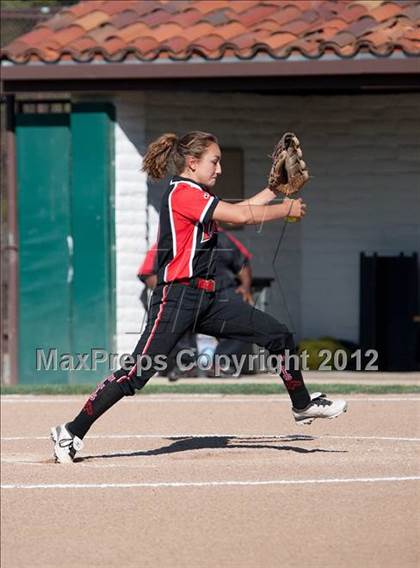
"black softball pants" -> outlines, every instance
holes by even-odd
[[[147,326],[139,340],[133,353],[134,362],[130,369],[121,369],[114,374],[126,395],[132,395],[136,389],[141,389],[156,372],[153,366],[148,369],[151,360],[158,355],[167,355],[189,328],[195,333],[200,333],[221,338],[227,338],[256,344],[265,348],[272,354],[282,354],[286,350],[292,353],[295,349],[293,338],[287,327],[268,314],[257,309],[243,302],[240,297],[227,297],[226,294],[210,293],[180,284],[158,286],[153,293]],[[293,378],[291,386],[298,390],[296,382],[303,383],[301,375]],[[144,366],[136,363],[141,361],[141,355],[147,355]]]
[[[287,350],[292,354],[295,350],[294,338],[287,327],[268,314],[257,309],[242,301],[240,297],[227,301],[226,295],[206,291],[175,283],[156,287],[152,296],[147,325],[138,342],[130,359],[125,366],[105,379],[90,396],[82,411],[74,421],[68,424],[70,431],[82,438],[95,420],[123,396],[134,395],[136,390],[142,389],[157,370],[149,363],[159,355],[168,355],[187,330],[221,338],[227,338],[256,344],[267,349],[270,354],[281,355]],[[310,398],[299,369],[287,369],[282,365],[279,373],[295,408],[302,408],[309,404]]]

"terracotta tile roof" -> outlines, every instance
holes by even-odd
[[[172,60],[187,60],[193,58],[217,60],[227,57],[250,59],[261,53],[277,59],[298,55],[308,58],[320,58],[324,55],[333,54],[342,57],[353,57],[361,52],[382,56],[389,56],[396,50],[408,56],[420,55],[420,1],[414,0],[265,0],[87,0],[62,10],[50,20],[40,24],[32,31],[20,37],[2,50],[2,59],[18,63],[37,62],[55,62],[70,60],[77,62],[137,60],[152,61],[158,58]]]

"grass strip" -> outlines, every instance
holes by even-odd
[[[191,381],[191,384],[150,384],[140,391],[141,395],[168,394],[211,394],[234,395],[261,395],[286,394],[285,390],[281,384],[236,383],[232,384],[225,383],[221,384],[195,384]],[[407,394],[420,393],[420,386],[414,385],[386,384],[382,385],[360,384],[309,384],[308,389],[312,392],[322,391],[331,394]],[[97,386],[90,384],[70,385],[54,385],[27,385],[1,386],[1,395],[15,394],[36,395],[75,395],[90,394]]]

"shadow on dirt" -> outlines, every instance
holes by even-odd
[[[320,453],[348,453],[344,450],[335,450],[316,448],[308,449],[293,445],[278,445],[279,442],[288,442],[313,441],[317,439],[311,436],[294,435],[279,438],[259,437],[216,436],[190,437],[169,437],[165,439],[173,441],[168,445],[150,450],[127,452],[115,452],[107,454],[100,454],[77,458],[74,460],[79,462],[97,459],[105,459],[123,457],[139,457],[154,456],[189,451],[207,449],[267,449],[281,451],[290,451],[303,454]]]

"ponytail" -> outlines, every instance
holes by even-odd
[[[142,170],[146,172],[151,179],[158,180],[163,178],[167,175],[171,159],[171,156],[178,142],[178,137],[173,133],[165,133],[149,145],[145,156],[143,162]]]

